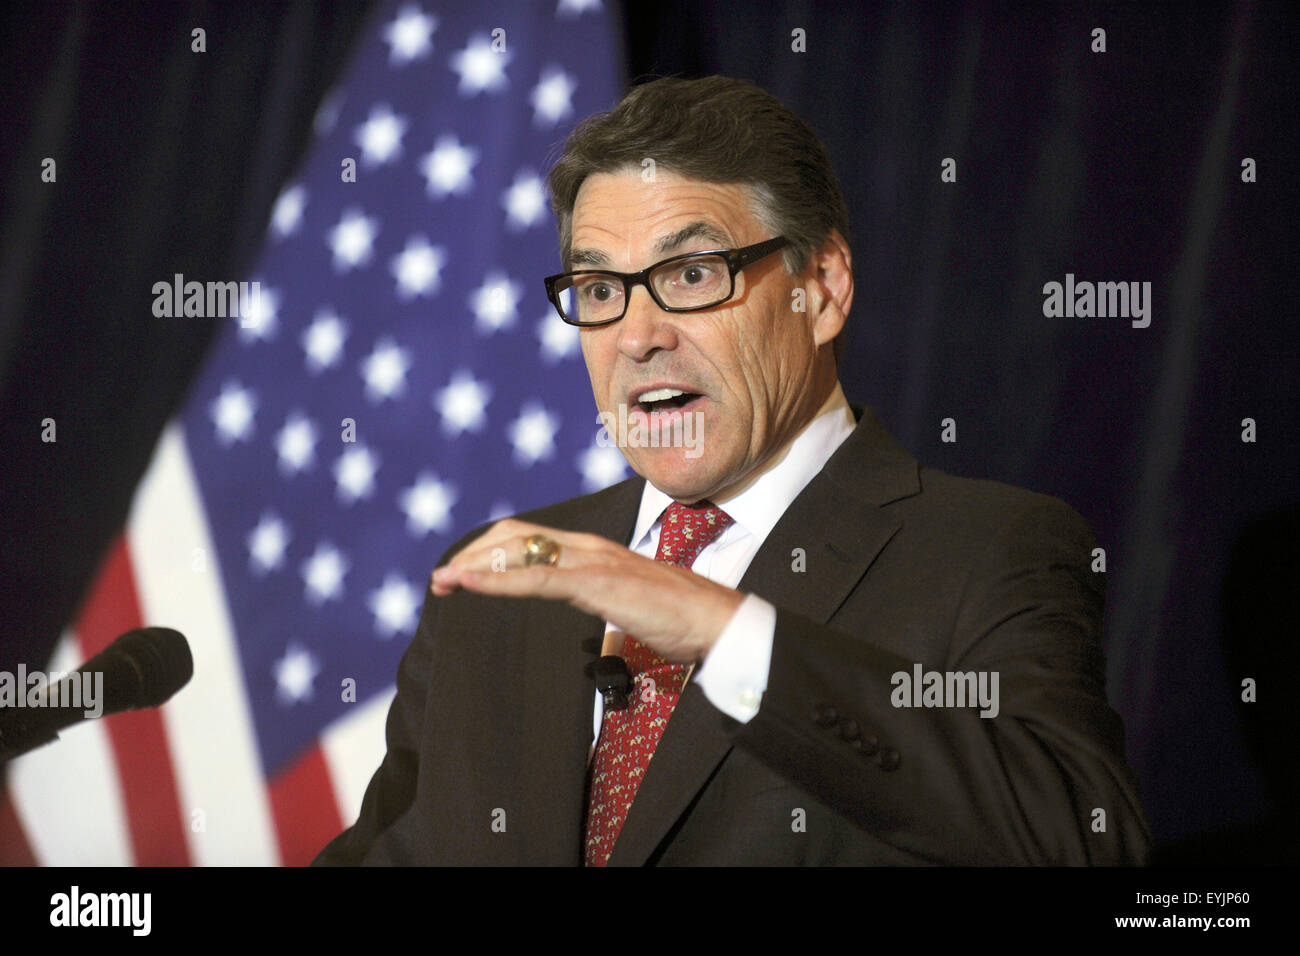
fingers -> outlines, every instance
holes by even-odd
[[[555,566],[533,565],[543,570],[580,566],[591,561],[593,541],[600,547],[608,547],[612,543],[593,535],[563,531],[514,519],[503,519],[460,551],[443,567],[435,570],[431,577],[431,586],[436,596],[446,596],[464,584],[463,575],[469,572],[516,572],[527,567],[525,542],[531,535],[540,534],[557,543],[560,549]]]
[[[488,570],[466,570],[461,572],[459,583],[467,589],[483,594],[501,596],[522,597],[526,596],[568,600],[574,596],[571,591],[575,583],[573,576],[578,572],[540,566],[519,568],[506,575]]]

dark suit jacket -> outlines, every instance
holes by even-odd
[[[1085,521],[1061,501],[996,483],[962,479],[922,467],[891,438],[871,412],[854,406],[859,425],[776,524],[738,585],[777,606],[777,620],[768,687],[753,721],[743,725],[718,711],[694,682],[688,685],[665,731],[616,844],[609,864],[1115,864],[1144,862],[1150,842],[1135,783],[1123,759],[1123,725],[1105,699],[1100,645],[1105,576],[1089,570],[1094,539]],[[582,667],[599,654],[604,622],[560,602],[458,594],[426,602],[417,632],[401,663],[387,727],[387,754],[367,789],[359,820],[323,850],[316,864],[579,864],[594,690]],[[895,708],[890,677],[918,662],[927,670],[999,672],[1000,714],[981,719],[976,708]],[[637,477],[600,492],[519,516],[537,523],[629,542],[644,482]],[[483,531],[481,527],[452,548],[449,555]]]

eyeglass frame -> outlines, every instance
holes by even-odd
[[[632,291],[637,286],[643,286],[660,309],[672,313],[687,313],[714,308],[730,300],[735,294],[735,275],[745,267],[792,244],[784,235],[736,249],[717,249],[683,254],[667,258],[635,273],[625,273],[601,269],[578,270],[547,276],[544,280],[548,298],[564,322],[579,328],[592,328],[605,326],[621,320],[626,314]],[[707,256],[722,256],[728,265],[730,289],[724,298],[703,306],[671,307],[664,304],[649,281],[650,273],[673,262]],[[559,301],[559,295],[554,286],[561,279],[582,275],[605,275],[617,278],[623,283],[625,297],[623,310],[618,316],[596,322],[576,322],[567,317]]]

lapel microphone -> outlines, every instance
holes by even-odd
[[[584,673],[591,679],[602,696],[603,705],[606,710],[620,710],[627,709],[632,682],[624,658],[608,653],[584,665]]]

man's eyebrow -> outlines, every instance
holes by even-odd
[[[729,247],[731,240],[721,228],[707,221],[699,220],[690,223],[673,233],[659,239],[654,246],[654,251],[658,256],[673,252],[692,239],[701,238],[707,240],[712,247],[721,248]],[[570,270],[585,266],[598,268],[607,267],[611,260],[601,251],[592,249],[574,248],[567,257]]]
[[[674,251],[690,240],[696,238],[706,239],[715,248],[727,248],[731,241],[721,229],[710,223],[702,220],[690,223],[675,233],[661,238],[655,245],[656,254],[666,254]]]
[[[609,265],[609,259],[605,254],[596,250],[584,249],[572,249],[568,257],[568,266],[571,270],[583,266],[601,267]]]

